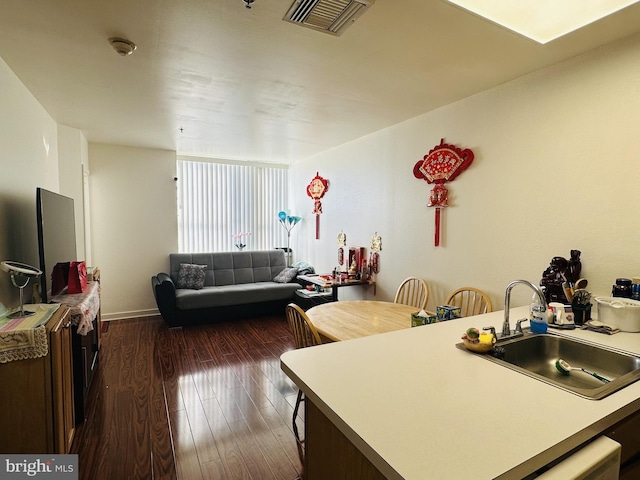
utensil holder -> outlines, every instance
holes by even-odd
[[[572,305],[572,309],[574,314],[574,323],[579,326],[583,325],[585,323],[591,319],[591,312],[592,304],[576,304]]]

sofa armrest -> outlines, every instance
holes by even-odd
[[[171,326],[177,325],[176,310],[176,288],[174,283],[169,275],[165,273],[158,273],[157,275],[152,277],[151,281],[153,291],[158,308],[164,320]]]

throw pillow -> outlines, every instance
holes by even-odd
[[[176,288],[197,289],[201,289],[204,287],[205,279],[205,273],[206,265],[188,264],[180,264]]]
[[[297,276],[298,272],[297,268],[291,267],[287,267],[278,274],[273,278],[273,281],[279,283],[289,283]]]

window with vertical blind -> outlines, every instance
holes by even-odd
[[[238,239],[234,235],[251,233],[240,238],[248,250],[260,250],[286,247],[286,232],[278,221],[278,212],[288,208],[288,167],[283,165],[240,163],[227,163],[183,157],[179,157],[177,163],[177,183],[179,251],[183,253],[193,253],[237,250]]]

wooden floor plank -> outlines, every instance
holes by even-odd
[[[255,440],[254,435],[244,419],[237,422],[230,423],[229,427],[232,437],[242,453],[243,459],[248,469],[252,479],[269,479],[275,478],[267,459]]]
[[[230,474],[225,473],[225,470],[222,459],[217,459],[217,460],[201,466],[202,476],[203,480],[216,480],[236,478],[231,476]],[[236,477],[239,478],[247,478],[245,477]]]
[[[300,461],[298,451],[295,442],[291,442],[290,440],[293,434],[292,431],[292,427],[289,425],[291,421],[291,417],[290,415],[283,424],[283,419],[279,412],[272,407],[261,409],[261,414],[267,424],[278,441],[283,451],[287,456],[293,465],[300,466]],[[300,426],[300,431],[303,432],[303,426]]]
[[[191,431],[190,423],[185,410],[179,410],[170,413],[171,431],[172,429],[175,452],[175,462],[178,479],[200,480],[203,478],[199,459],[197,453],[195,441]]]
[[[164,384],[162,380],[162,368],[159,356],[154,355],[154,368],[150,388],[151,394],[149,415],[150,413],[150,435],[153,479],[156,480],[160,479],[165,480],[177,480],[177,475],[175,468],[175,459],[174,455],[171,431],[169,421]]]
[[[221,462],[228,478],[233,479],[250,479],[251,475],[242,455],[240,448],[236,442],[216,399],[203,400],[203,407],[210,428],[215,439],[216,446],[220,454]]]

